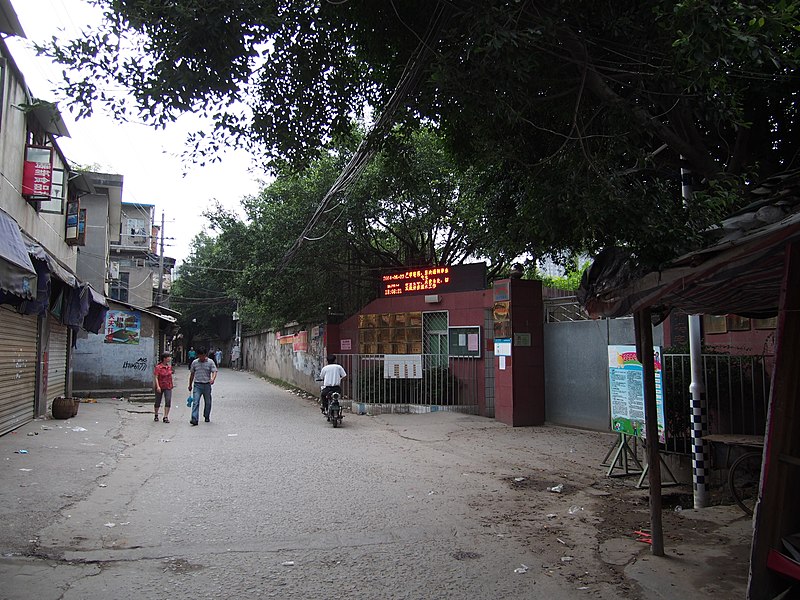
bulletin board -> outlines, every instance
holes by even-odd
[[[449,347],[449,356],[477,358],[481,357],[481,326],[463,326],[461,327],[449,327],[448,335]]]

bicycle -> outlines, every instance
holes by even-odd
[[[729,490],[735,502],[748,516],[752,516],[758,496],[762,463],[762,452],[747,452],[735,460],[730,467],[728,475],[728,484]]]

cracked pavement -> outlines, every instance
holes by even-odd
[[[604,479],[597,465],[612,436],[553,427],[512,429],[486,418],[450,413],[370,417],[347,414],[342,428],[334,429],[322,418],[315,403],[270,384],[252,374],[223,370],[216,384],[211,423],[190,427],[178,380],[170,424],[155,423],[146,406],[108,399],[82,405],[78,416],[68,421],[38,420],[0,439],[0,598],[74,599],[253,598],[596,598],[643,597],[641,587],[624,572],[647,548],[624,540],[610,545],[602,530],[613,519],[605,513],[627,497],[635,524],[646,524],[646,508],[626,483]],[[548,493],[545,487],[564,482],[564,494]],[[606,547],[614,549],[613,560],[602,558]]]

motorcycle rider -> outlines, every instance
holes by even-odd
[[[341,380],[348,375],[344,368],[340,365],[336,363],[337,357],[332,354],[327,356],[327,360],[328,364],[321,369],[320,374],[320,378],[324,384],[321,392],[322,407],[321,409],[324,414],[328,407],[328,399],[331,393],[337,392],[341,394]]]

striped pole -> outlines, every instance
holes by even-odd
[[[691,381],[690,385],[691,431],[694,509],[703,508],[709,506],[709,500],[707,476],[709,467],[708,454],[708,446],[704,439],[704,435],[707,430],[707,417],[704,396],[705,390],[702,365],[702,355],[700,321],[700,315],[688,315]],[[692,200],[691,174],[688,170],[681,168],[682,194],[685,206]]]

